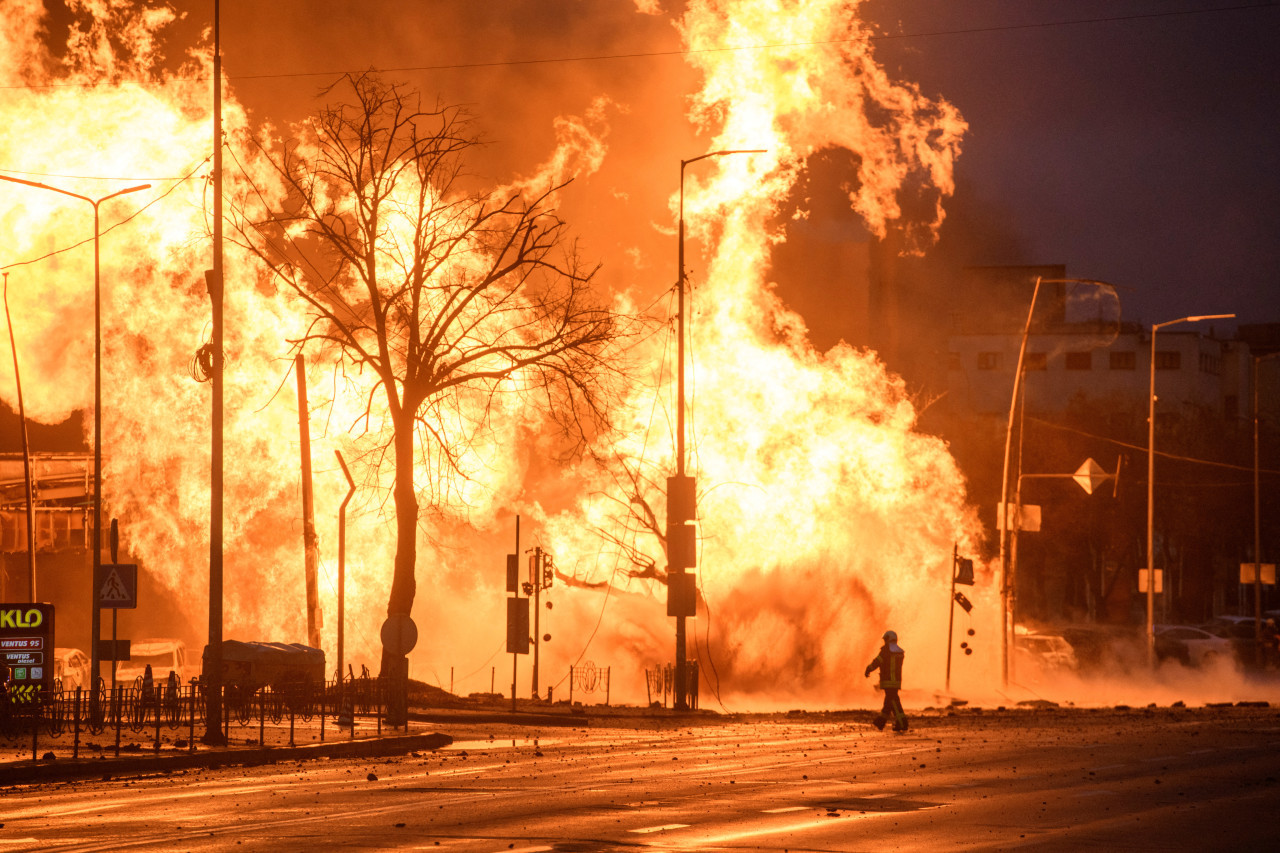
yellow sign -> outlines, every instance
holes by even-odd
[[[0,610],[0,628],[21,628],[28,629],[38,627],[43,624],[43,612],[38,608],[25,609],[17,608]]]
[[[12,702],[16,704],[27,703],[39,701],[42,685],[39,683],[27,683],[29,684],[11,685],[9,693]]]

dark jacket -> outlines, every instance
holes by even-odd
[[[879,683],[882,688],[902,688],[902,671],[905,652],[895,643],[886,643],[881,649],[878,655],[866,668],[865,675],[869,676],[873,671],[880,669]]]

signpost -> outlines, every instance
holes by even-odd
[[[114,650],[111,660],[112,686],[115,684],[118,660],[129,660],[127,643],[125,644],[123,657],[119,655],[120,649],[117,633],[119,609],[137,609],[137,564],[115,564],[116,548],[115,524],[113,519],[111,543],[113,563],[99,564],[95,569],[96,609],[112,609],[112,646]],[[102,660],[105,656],[100,654],[98,659]]]
[[[959,556],[958,543],[953,546],[953,557],[951,579],[951,603],[949,611],[945,688],[950,693],[951,652],[954,617],[954,607],[958,603],[967,614],[971,611],[972,605],[964,594],[955,589],[957,584],[973,586],[975,582],[973,560]],[[970,651],[966,647],[966,654]]]
[[[388,653],[390,661],[394,661],[394,670],[389,688],[388,707],[388,722],[393,726],[408,725],[407,715],[408,663],[407,655],[416,645],[418,638],[418,630],[410,615],[397,613],[389,615],[381,627],[380,636],[384,650]]]
[[[529,600],[520,596],[521,585],[519,578],[520,518],[517,514],[515,528],[515,545],[516,553],[506,555],[506,587],[508,592],[514,593],[514,597],[507,599],[507,652],[513,655],[513,674],[511,698],[513,713],[517,710],[518,655],[529,653]]]
[[[51,692],[54,673],[54,606],[50,604],[0,604],[0,656],[8,670],[8,692],[7,701],[13,705],[32,705],[45,701]]]

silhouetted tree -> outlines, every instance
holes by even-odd
[[[347,366],[376,376],[392,431],[396,552],[387,614],[409,614],[416,594],[415,560],[420,495],[415,483],[415,450],[435,458],[432,470],[465,477],[458,463],[475,431],[483,428],[496,394],[514,393],[537,399],[552,413],[575,449],[607,424],[609,393],[620,367],[615,358],[627,319],[592,293],[595,269],[584,267],[553,204],[565,183],[477,190],[464,170],[466,156],[478,143],[468,117],[457,107],[424,108],[419,95],[365,74],[345,76],[339,84],[350,100],[320,110],[306,136],[277,149],[261,143],[258,149],[287,194],[275,203],[262,182],[238,207],[238,234],[279,282],[304,300],[314,318],[303,341],[320,341],[339,349]],[[426,500],[448,502],[446,481],[427,477]],[[365,405],[366,425],[377,405],[372,392]]]

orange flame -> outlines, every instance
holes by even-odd
[[[887,627],[897,630],[908,652],[907,687],[926,692],[942,688],[951,550],[975,554],[983,534],[944,442],[916,431],[916,409],[902,382],[870,352],[842,344],[820,353],[808,341],[803,319],[782,303],[767,277],[777,221],[809,158],[832,147],[851,151],[859,165],[846,190],[851,207],[877,236],[899,228],[922,248],[940,225],[965,124],[954,108],[890,78],[876,62],[856,1],[693,0],[678,26],[702,83],[690,110],[707,150],[766,149],[766,154],[717,157],[688,170],[684,202],[691,250],[699,251],[690,315],[691,459],[699,481],[699,616],[689,633],[706,685],[729,704],[868,704],[874,695],[858,675]],[[0,31],[0,83],[8,87],[0,124],[0,170],[94,198],[143,180],[154,189],[102,205],[105,496],[131,554],[165,585],[190,626],[189,642],[203,642],[209,492],[208,391],[186,376],[191,353],[206,340],[210,124],[208,50],[195,51],[169,72],[160,50],[175,14],[117,4],[73,28],[61,59],[43,51],[40,0],[12,0]],[[411,656],[412,675],[459,690],[506,690],[502,578],[514,511],[524,518],[522,548],[538,543],[556,555],[561,577],[544,620],[543,680],[563,697],[567,666],[588,658],[612,669],[612,701],[643,701],[645,669],[671,660],[674,632],[665,615],[661,542],[634,522],[632,497],[643,497],[661,528],[664,477],[673,470],[673,339],[658,334],[632,355],[654,372],[648,387],[627,389],[618,432],[573,466],[548,462],[545,414],[507,402],[469,449],[464,477],[421,519],[420,590],[414,613],[424,637]],[[296,421],[290,346],[307,325],[305,310],[270,285],[244,254],[227,247],[226,637],[300,641],[306,639]],[[92,402],[92,210],[77,199],[8,184],[0,188],[1,264],[12,273],[11,300],[30,416],[54,422]],[[369,378],[342,371],[333,352],[307,352],[326,648],[334,653],[337,506],[347,490],[332,451],[341,449],[362,488],[347,512],[347,660],[376,662],[394,543],[386,487],[373,463],[389,425],[364,413]],[[529,175],[508,178],[511,189],[594,175],[609,156],[609,100],[601,96],[578,117],[556,119],[556,146]],[[958,614],[957,630],[975,627],[980,653],[952,662],[955,689],[992,696],[998,669],[997,601],[988,572],[972,591],[973,620]],[[244,136],[270,137],[229,91],[224,104],[230,191],[279,192]],[[619,305],[648,305],[658,294],[637,275],[615,279]],[[620,245],[618,267],[663,267],[664,261]],[[923,221],[903,222],[903,196],[932,201]],[[0,389],[11,390],[7,359],[0,359]],[[657,3],[636,1],[637,14],[657,14]],[[434,472],[422,470],[419,482],[428,493]]]

